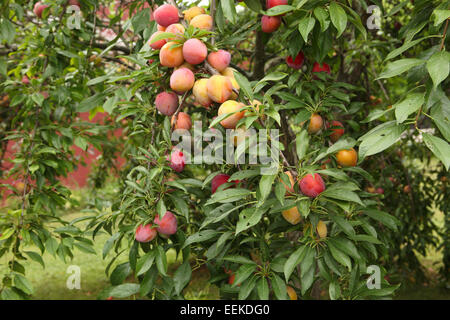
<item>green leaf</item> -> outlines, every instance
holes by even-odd
[[[103,258],[104,259],[114,244],[116,240],[120,237],[121,233],[119,232],[117,232],[106,241],[104,245],[102,254]]]
[[[361,206],[365,206],[361,200],[358,195],[354,192],[349,190],[339,189],[326,189],[325,191],[321,193],[321,196],[334,199],[354,202],[360,204]]]
[[[378,153],[388,148],[398,141],[398,140],[407,127],[403,125],[396,125],[396,121],[390,121],[385,123],[384,123],[371,130],[363,136],[359,138],[362,141],[359,147],[359,159],[361,160],[368,156]]]
[[[34,102],[39,106],[42,106],[42,104],[44,100],[44,96],[40,93],[33,93],[31,97]]]
[[[206,241],[211,239],[219,235],[220,234],[218,231],[214,230],[202,230],[196,233],[195,233],[188,237],[183,245],[182,249],[183,249],[189,245],[195,243]]]
[[[331,300],[335,300],[339,298],[340,296],[340,287],[338,283],[334,281],[331,281],[329,285],[329,295]]]
[[[45,245],[45,247],[49,253],[55,256],[57,250],[58,244],[57,242],[54,238],[50,237],[46,240]]]
[[[385,225],[387,227],[395,231],[397,231],[397,225],[400,225],[400,221],[398,219],[391,215],[385,212],[379,210],[373,209],[365,209],[364,212],[365,214],[373,219],[378,221]]]
[[[191,278],[192,272],[191,267],[189,263],[189,261],[185,261],[176,271],[174,275],[174,279],[175,289],[176,294],[180,294],[183,289],[189,282]]]
[[[324,9],[321,7],[316,7],[314,10],[314,14],[321,26],[321,31],[324,32],[328,28],[330,21],[329,23],[328,16],[328,12]]]
[[[178,196],[177,197],[175,196],[169,195],[170,199],[171,199],[173,204],[175,205],[176,211],[182,215],[187,219],[185,220],[189,220],[189,208],[185,200],[182,198]]]
[[[14,288],[10,288],[6,287],[1,291],[1,299],[4,300],[22,300],[26,298],[26,297],[21,294],[20,291]]]
[[[257,86],[265,82],[272,81],[279,81],[285,78],[288,74],[281,72],[272,72],[270,73],[258,82],[256,86]]]
[[[3,20],[0,25],[0,38],[10,44],[12,43],[15,37],[16,31],[15,27],[14,27],[13,23],[10,22],[9,19],[3,18]]]
[[[113,287],[110,292],[110,296],[117,298],[126,298],[132,295],[139,293],[140,288],[140,284],[130,283],[126,283]]]
[[[225,18],[223,12],[222,6],[220,4],[217,8],[214,21],[218,29],[221,33],[224,31],[225,23],[226,25]],[[255,0],[249,0],[252,1],[257,1]]]
[[[8,228],[3,230],[1,235],[0,237],[0,241],[3,240],[5,240],[12,236],[14,234],[15,230],[14,228]]]
[[[165,252],[163,247],[162,246],[158,246],[157,248],[156,259],[156,265],[159,272],[163,275],[167,275],[167,266],[168,268],[167,261],[166,252]]]
[[[311,247],[307,246],[302,257],[300,264],[301,277],[304,277],[309,270],[309,269],[314,268],[315,254],[315,249]]]
[[[42,258],[38,253],[31,251],[24,251],[24,253],[28,255],[31,259],[41,264],[43,268],[45,268],[45,264]]]
[[[290,255],[284,266],[284,273],[286,282],[288,282],[291,275],[295,268],[300,262],[302,257],[303,257],[305,250],[305,245],[301,246],[295,251]]]
[[[287,300],[288,298],[286,284],[284,280],[276,274],[274,272],[274,274],[271,280],[272,287],[275,295],[278,300]]]
[[[249,280],[243,282],[239,291],[238,299],[241,300],[245,300],[250,294],[254,288],[256,284],[257,278],[256,276],[252,276]]]
[[[97,254],[93,247],[90,245],[86,243],[82,242],[75,242],[74,245],[81,251],[85,253],[92,254],[96,255]]]
[[[293,6],[287,5],[278,5],[271,8],[266,11],[265,15],[270,16],[276,16],[284,14],[293,11],[295,8]]]
[[[223,260],[228,261],[235,263],[242,264],[255,264],[255,262],[248,258],[241,256],[237,255],[233,255],[231,256],[227,256],[223,258]]]
[[[450,18],[450,10],[435,9],[433,12],[432,16],[434,17],[434,25],[435,27],[439,25],[445,21],[445,20]]]
[[[266,278],[260,278],[257,282],[257,289],[258,295],[261,300],[268,300],[269,298],[269,289],[268,282]]]
[[[240,88],[244,94],[250,101],[253,101],[253,91],[252,91],[250,83],[246,77],[240,73],[236,71],[234,72],[235,78],[235,79],[240,87]]]
[[[297,202],[297,207],[302,217],[306,219],[309,215],[310,211],[310,205],[311,203],[309,199],[304,199]]]
[[[425,61],[420,59],[406,58],[408,59],[404,59],[398,60],[394,62],[389,62],[383,71],[379,76],[378,79],[389,78],[394,77],[407,71],[412,68],[420,65],[425,63]]]
[[[332,220],[344,231],[344,233],[351,236],[351,235],[355,235],[355,231],[349,221],[347,221],[344,217],[330,213],[329,215]]]
[[[158,214],[161,220],[164,216],[167,210],[165,204],[164,205],[164,200],[161,198],[157,203],[156,209]]]
[[[441,95],[439,100],[433,104],[431,111],[431,117],[441,133],[446,140],[450,142],[450,101],[444,93],[440,91]]]
[[[347,24],[347,16],[345,10],[337,3],[333,1],[330,5],[329,9],[331,21],[336,28],[338,32],[337,37],[339,38],[346,28]]]
[[[334,237],[336,238],[331,238],[327,241],[343,252],[357,260],[361,259],[361,256],[360,256],[354,243],[349,240],[349,239],[341,237]]]
[[[148,7],[137,13],[131,18],[131,22],[135,33],[138,33],[143,30],[149,25],[150,21],[150,13]]]
[[[344,253],[338,249],[330,243],[328,243],[328,246],[330,250],[331,254],[336,261],[341,264],[347,267],[349,271],[351,270],[352,266],[350,258]]]
[[[275,190],[275,194],[278,201],[283,205],[285,200],[286,189],[284,184],[280,181],[276,183]]]
[[[108,98],[103,105],[103,110],[110,114],[112,113],[116,105],[118,98],[115,96]]]
[[[150,292],[153,288],[158,276],[157,268],[153,267],[146,273],[141,283],[140,288],[140,294],[141,296],[145,296],[150,293]]]
[[[448,77],[450,70],[450,53],[445,51],[435,52],[427,62],[426,66],[429,73],[433,81],[434,87],[436,87],[443,81]]]
[[[254,11],[258,13],[262,10],[262,8],[261,4],[259,0],[244,0],[244,1],[248,8],[249,8]]]
[[[237,188],[233,188],[215,192],[211,197],[206,203],[206,205],[212,204],[215,203],[225,203],[234,202],[242,199],[246,197],[252,193],[251,191],[247,189]]]
[[[383,243],[376,238],[370,235],[360,234],[361,235],[356,235],[351,237],[352,240],[357,241],[363,241],[375,244],[381,244]]]
[[[113,286],[122,284],[131,273],[132,272],[130,264],[127,262],[123,262],[125,263],[118,264],[112,272],[110,276],[110,281]]]
[[[303,296],[306,292],[312,285],[314,281],[315,269],[314,267],[310,267],[301,277],[301,292]]]
[[[411,48],[415,46],[419,43],[424,40],[433,37],[437,37],[435,36],[426,36],[428,37],[423,37],[419,39],[412,41],[405,41],[405,43],[400,47],[396,49],[395,49],[388,54],[384,60],[385,61],[389,60],[394,58]]]
[[[111,76],[112,75],[109,74],[105,75],[91,79],[85,84],[88,86],[89,86],[103,82],[111,77]]]
[[[305,42],[306,44],[307,42],[309,33],[313,30],[315,23],[315,19],[311,17],[305,17],[299,21],[298,29],[303,38]]]
[[[261,208],[256,208],[252,207],[254,208],[248,208],[243,210],[239,215],[239,219],[236,226],[236,235],[243,231],[244,231],[257,224],[261,219],[264,212]]]
[[[258,170],[241,170],[234,173],[230,176],[229,181],[237,180],[241,180],[253,177],[260,175],[260,171]]]
[[[402,123],[407,119],[409,115],[415,112],[423,105],[425,98],[423,93],[410,93],[406,98],[406,99],[399,103],[392,105],[395,110],[395,114],[397,121],[398,124]]]
[[[152,251],[147,252],[144,256],[140,257],[136,265],[136,276],[139,276],[145,273],[150,269],[153,264],[154,260],[155,260],[156,252],[152,250]]]
[[[14,279],[14,284],[17,288],[21,290],[25,293],[29,295],[32,295],[34,291],[32,284],[23,276],[20,274],[15,274]]]
[[[300,161],[304,158],[307,152],[309,144],[309,136],[307,131],[303,129],[297,134],[296,139],[296,150],[298,157]]]
[[[239,268],[236,272],[235,280],[232,286],[235,287],[240,284],[248,278],[256,269],[256,264],[246,264],[239,267]]]
[[[221,0],[220,2],[224,16],[233,24],[236,22],[237,14],[236,12],[234,0]]]
[[[263,175],[261,179],[259,185],[259,192],[260,196],[258,200],[261,204],[267,198],[270,193],[272,189],[272,186],[277,175]]]
[[[433,153],[439,160],[441,160],[447,170],[449,170],[450,166],[450,145],[444,140],[427,133],[422,133],[423,137],[423,139],[426,145]]]

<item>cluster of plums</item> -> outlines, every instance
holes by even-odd
[[[157,214],[153,222],[153,224],[149,223],[145,225],[139,225],[135,232],[135,240],[143,243],[152,241],[156,237],[158,233],[164,236],[169,236],[175,234],[177,230],[177,220],[175,215],[169,211],[167,211],[161,220]],[[157,226],[153,225],[156,224]]]
[[[159,64],[164,67],[173,68],[170,78],[169,85],[171,90],[163,91],[157,94],[154,103],[156,108],[161,114],[172,117],[171,122],[174,129],[190,130],[192,126],[192,121],[188,113],[179,110],[180,106],[180,96],[192,93],[195,103],[208,109],[215,103],[220,104],[217,115],[232,114],[219,122],[226,129],[235,129],[238,122],[244,117],[249,114],[249,110],[241,110],[247,105],[237,101],[239,86],[235,78],[234,69],[230,68],[231,54],[224,50],[220,50],[209,52],[207,46],[199,38],[184,39],[185,27],[180,23],[178,10],[174,5],[164,4],[156,9],[153,14],[153,18],[156,22],[158,30],[149,38],[149,44],[152,49],[159,50]],[[213,30],[213,20],[211,16],[205,13],[205,9],[194,6],[183,12],[184,20],[195,28],[206,30]],[[175,150],[169,157],[170,167],[179,173],[184,170],[184,156],[182,152]],[[196,72],[202,63],[213,69],[213,74],[208,78],[196,78]],[[255,111],[259,110],[260,101],[254,100],[249,107]],[[166,37],[162,34],[168,32],[172,34]]]

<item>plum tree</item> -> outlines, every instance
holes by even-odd
[[[219,296],[237,299],[318,299],[321,288],[329,299],[367,299],[391,296],[397,286],[382,280],[382,291],[366,290],[365,265],[379,265],[383,276],[397,267],[390,242],[404,248],[405,226],[433,230],[425,214],[413,222],[383,206],[395,196],[402,196],[402,210],[412,203],[420,214],[422,207],[415,194],[425,179],[404,167],[420,154],[434,154],[441,162],[436,178],[445,175],[447,167],[446,68],[436,67],[447,62],[445,22],[439,20],[446,8],[436,1],[416,0],[417,7],[406,3],[394,10],[411,13],[400,32],[388,28],[381,34],[367,31],[361,18],[367,13],[357,2],[302,1],[301,6],[281,0],[267,0],[265,6],[254,2],[236,3],[237,11],[229,3],[212,0],[202,8],[176,0],[169,3],[135,0],[120,3],[81,1],[82,18],[81,29],[70,28],[66,8],[72,1],[48,1],[34,5],[23,1],[7,2],[3,7],[0,51],[1,86],[0,132],[1,160],[9,158],[9,140],[17,147],[10,168],[0,171],[1,177],[24,181],[23,192],[6,183],[12,199],[0,213],[1,250],[8,259],[0,298],[16,297],[31,298],[30,288],[14,278],[29,256],[27,246],[32,244],[64,260],[94,244],[88,237],[101,231],[109,236],[102,254],[111,258],[111,287],[105,289],[103,300],[124,288],[116,276],[126,270],[133,276],[133,295],[158,299],[184,299],[191,272],[207,265],[210,283],[219,287]],[[77,152],[94,149],[99,152],[88,181],[89,188],[100,188],[110,183],[114,187],[85,193],[94,215],[70,222],[61,218],[60,212],[75,205],[70,191],[60,180],[84,163]],[[188,157],[189,151],[219,151],[237,145],[235,154],[220,163],[211,162],[207,152]],[[257,163],[237,161],[242,154],[247,161],[254,155],[251,147],[236,143],[254,130],[258,134]],[[229,129],[239,137],[229,141],[209,141],[206,132],[225,137]],[[166,251],[173,250],[182,263],[166,268]],[[406,134],[411,149],[402,148],[403,165],[396,151]],[[437,178],[436,197],[443,200],[447,189]],[[178,129],[190,130],[195,119],[195,128],[177,141]],[[61,229],[47,223],[49,215],[56,216]],[[390,62],[410,58],[401,70]],[[197,122],[206,139],[196,140]],[[382,2],[383,12],[392,12],[393,6]],[[185,150],[180,141],[193,133]],[[428,49],[426,58],[410,59]],[[121,154],[125,163],[118,165],[116,155]],[[402,82],[391,78],[404,72]],[[392,31],[403,41],[393,41]],[[389,54],[397,46],[405,50]],[[45,20],[46,10],[53,16]],[[387,176],[396,177],[394,184]]]

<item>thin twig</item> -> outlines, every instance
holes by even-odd
[[[216,1],[214,0],[210,0],[210,14],[212,18],[212,30],[210,31],[214,32],[215,30],[215,19],[216,5]],[[215,43],[215,38],[213,35],[211,38],[211,44],[214,45]]]
[[[173,116],[174,118],[174,120],[172,124],[172,129],[173,129],[177,121],[178,115],[181,110],[183,107],[187,98],[189,95],[190,91],[188,91],[183,95],[182,100],[176,111]]]
[[[445,41],[448,28],[450,18],[449,17],[446,21],[446,25],[445,25],[443,34],[442,39],[440,50],[441,52],[444,49]]]

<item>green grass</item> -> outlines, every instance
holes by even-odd
[[[45,264],[45,269],[39,263],[29,260],[22,262],[26,269],[26,276],[33,286],[35,293],[33,299],[95,299],[97,294],[110,283],[105,273],[105,269],[108,263],[108,259],[104,260],[101,258],[101,254],[103,246],[108,237],[106,234],[100,234],[95,239],[94,248],[98,255],[85,253],[77,249],[74,252],[74,259],[65,263],[58,257],[54,257],[46,251],[43,256]],[[75,289],[71,290],[67,288],[66,282],[70,274],[66,273],[67,269],[71,265],[76,265],[80,267],[81,271],[81,286],[80,290]],[[0,273],[2,274],[7,270],[6,264],[10,256],[6,255],[0,259]],[[77,213],[66,214],[65,218],[68,220],[75,219],[83,214]],[[25,248],[28,250],[38,252],[37,247],[30,246]]]

